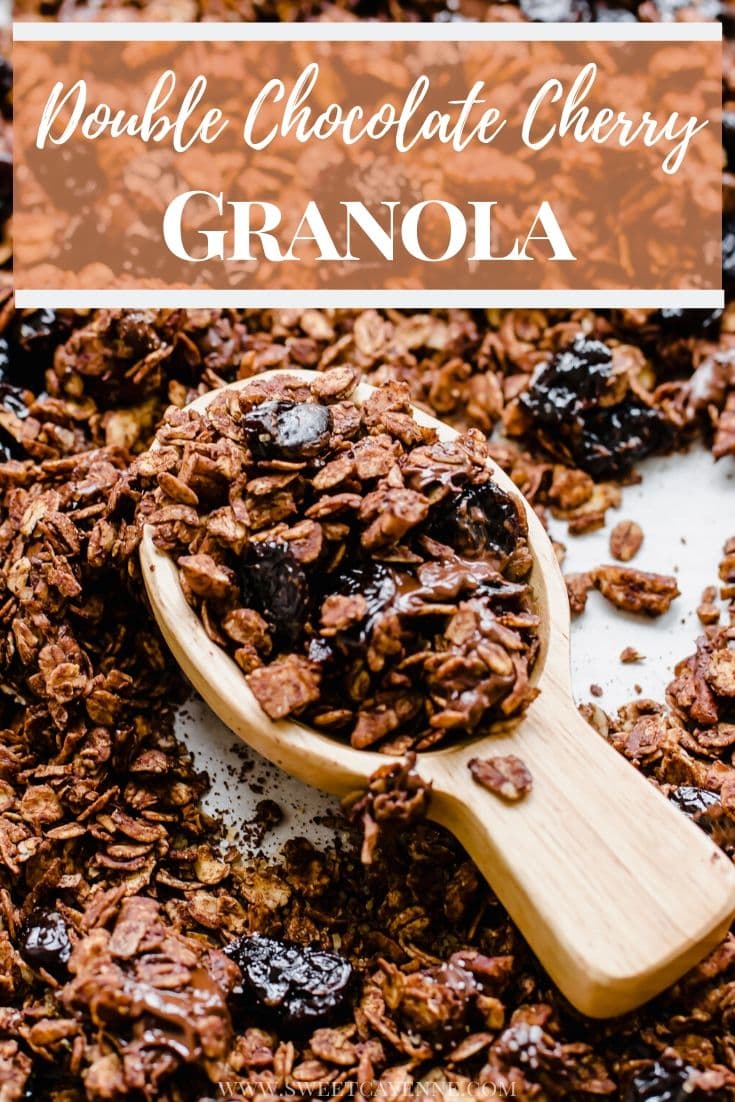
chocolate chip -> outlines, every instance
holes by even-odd
[[[709,813],[713,809],[720,807],[720,798],[717,793],[695,786],[684,785],[677,788],[668,796],[671,802],[706,831],[712,833],[714,826],[714,822]]]
[[[64,975],[71,955],[71,945],[65,921],[59,911],[37,909],[31,913],[22,928],[20,938],[21,953],[33,968],[41,968],[57,977]]]

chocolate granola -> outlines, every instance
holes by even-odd
[[[7,1098],[31,1095],[61,1100],[144,1096],[173,1099],[303,1093],[408,1090],[418,1082],[474,1091],[508,1089],[528,1099],[646,1098],[674,1090],[716,1099],[735,1098],[735,1071],[728,997],[735,975],[732,939],[654,1004],[615,1023],[592,1023],[569,1011],[458,844],[439,828],[411,818],[424,809],[426,793],[384,777],[371,796],[405,805],[406,822],[371,841],[369,866],[358,860],[362,839],[323,853],[294,838],[275,864],[219,845],[217,829],[198,804],[207,785],[171,733],[172,708],[182,687],[141,599],[136,563],[139,514],[155,483],[167,497],[171,532],[200,524],[190,485],[172,471],[146,473],[147,446],[170,401],[180,408],[203,389],[277,363],[330,367],[368,348],[376,358],[359,364],[376,382],[386,375],[411,383],[412,397],[428,401],[419,380],[460,349],[477,364],[479,343],[510,349],[517,331],[543,352],[589,322],[590,314],[564,319],[515,312],[484,322],[464,314],[231,313],[170,311],[153,314],[98,313],[21,319],[47,335],[38,357],[46,393],[26,391],[14,375],[26,416],[9,411],[3,425],[11,455],[0,467],[5,637],[1,657],[4,691],[0,825],[4,1007],[0,1022],[0,1080]],[[587,715],[601,733],[731,853],[735,850],[730,626],[710,625],[695,655],[680,666],[667,705],[639,699],[614,717],[591,705]],[[300,1032],[237,993],[242,981],[218,951],[250,933],[335,954],[354,968],[356,982],[334,1020]],[[494,444],[491,450],[535,502],[571,513],[610,499],[590,476],[557,463],[528,440],[529,450]],[[722,558],[719,593],[708,594],[726,624],[735,576],[732,544]],[[7,306],[0,320],[15,365],[21,321]],[[231,620],[244,645],[262,630],[254,616]],[[466,426],[466,406],[445,413],[437,391],[431,403],[460,428]],[[612,342],[611,322],[597,315],[592,324]],[[485,362],[484,375],[502,380],[506,372]],[[186,1029],[165,1006],[185,1007]]]
[[[457,733],[464,735],[493,720],[517,717],[537,693],[528,681],[538,647],[538,621],[527,580],[532,566],[524,509],[517,498],[501,489],[489,474],[486,439],[475,429],[446,442],[412,416],[407,385],[386,381],[359,406],[351,398],[356,374],[347,367],[332,367],[308,382],[296,376],[277,376],[217,395],[202,413],[174,408],[166,413],[153,450],[140,458],[134,468],[143,484],[156,486],[143,496],[137,516],[152,528],[155,544],[175,557],[183,590],[213,640],[228,649],[245,674],[256,699],[270,718],[298,717],[361,748],[377,747],[391,753],[426,749]]]
[[[506,430],[490,450],[542,516],[552,510],[575,534],[601,526],[622,495],[616,480],[572,466],[571,448],[586,448],[584,394],[575,399],[577,438],[555,442],[519,401],[537,371],[582,337],[605,344],[626,383],[622,398],[654,410],[663,427],[653,446],[684,443],[699,433],[722,461],[735,454],[735,312],[689,311],[284,311],[14,312],[6,301],[0,313],[0,392],[2,600],[0,783],[0,1097],[68,1101],[148,1098],[399,1097],[411,1093],[569,1101],[735,1100],[735,940],[731,935],[681,981],[640,1011],[613,1022],[583,1020],[559,995],[456,840],[427,822],[409,823],[376,839],[369,868],[359,862],[360,837],[322,852],[295,838],[273,863],[229,848],[199,802],[208,785],[173,736],[171,707],[183,688],[141,600],[133,517],[143,488],[131,472],[170,402],[180,407],[205,389],[276,366],[321,369],[349,362],[374,383],[391,378],[408,384],[410,397],[459,429]],[[726,652],[733,649],[734,540],[702,605],[703,639],[678,670],[666,703],[638,699],[610,717],[596,704],[585,708],[590,723],[731,855],[735,854],[733,755],[735,731]],[[479,5],[473,0],[361,4],[239,0],[176,0],[132,5],[123,0],[21,0],[17,17],[209,19],[304,18],[642,20],[720,19],[724,25],[723,268],[729,295],[735,286],[735,56],[732,3],[564,0]],[[236,993],[241,981],[219,950],[252,932],[341,955],[356,971],[344,1019],[295,1034]],[[0,65],[0,282],[9,282],[11,97],[8,65]],[[186,1011],[186,1026],[150,1010],[158,995]],[[214,985],[211,1014],[202,1011],[202,966]],[[615,441],[604,460],[621,470],[634,448],[617,458]]]

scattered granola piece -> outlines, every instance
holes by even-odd
[[[474,779],[485,788],[509,801],[518,801],[530,791],[532,786],[532,776],[522,760],[513,754],[505,756],[493,756],[483,759],[473,758],[467,764]]]
[[[579,535],[591,532],[604,527],[606,520],[606,513],[609,508],[617,508],[621,502],[621,492],[619,487],[612,483],[597,483],[589,500],[573,508],[563,509],[552,505],[552,511],[554,515],[567,522],[570,534]]]
[[[635,521],[622,520],[615,525],[610,535],[610,552],[614,558],[622,562],[628,562],[638,553],[643,541],[643,530]]]
[[[237,979],[237,970],[219,950],[209,949],[195,938],[182,936],[169,927],[156,900],[134,895],[123,901],[112,933],[100,926],[88,932],[74,947],[68,966],[72,977],[62,991],[62,1005],[97,1023],[104,1021],[121,1039],[121,1053],[127,1062],[145,1061],[149,1046],[168,1048],[172,1056],[169,1072],[181,1064],[197,1062],[214,1082],[230,1044],[231,1024],[226,1000]]]
[[[720,562],[719,567],[719,577],[724,583],[735,582],[735,537],[726,540],[723,550],[723,557]]]
[[[704,625],[712,625],[718,623],[720,616],[720,611],[715,603],[717,599],[717,588],[714,586],[708,586],[703,591],[701,596],[700,603],[697,608],[697,615],[700,621]]]
[[[556,464],[553,468],[551,484],[548,491],[548,495],[550,502],[564,510],[576,508],[587,503],[593,496],[595,489],[595,484],[592,478],[583,471]]]
[[[729,455],[735,454],[735,391],[730,391],[724,406],[716,421],[716,430],[712,448],[712,453],[716,459]]]
[[[564,578],[566,584],[571,614],[576,617],[581,614],[586,608],[588,594],[593,585],[593,577],[589,572],[567,573]]]
[[[592,696],[598,698],[602,697],[603,693],[603,689],[600,685],[596,683],[592,683],[589,690]]]
[[[602,565],[591,572],[594,585],[607,600],[622,610],[654,617],[665,613],[680,592],[675,577],[641,571],[633,568],[610,565]]]
[[[633,646],[626,646],[621,652],[619,657],[622,664],[628,664],[640,662],[644,660],[644,656]]]

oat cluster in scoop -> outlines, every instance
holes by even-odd
[[[480,724],[518,716],[536,694],[528,679],[538,647],[538,621],[527,580],[532,566],[525,514],[519,499],[501,489],[490,475],[486,438],[473,429],[445,442],[414,418],[406,385],[391,381],[375,389],[362,406],[351,399],[357,373],[345,365],[315,376],[312,382],[289,374],[253,381],[241,390],[223,390],[202,413],[171,408],[158,433],[158,447],[139,460],[138,473],[151,487],[138,512],[154,528],[154,542],[176,558],[186,599],[198,611],[209,637],[232,653],[264,711],[273,719],[297,716],[362,748],[377,747],[389,753],[428,749],[453,734],[473,732]]]

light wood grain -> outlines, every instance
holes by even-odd
[[[678,978],[724,936],[735,909],[735,870],[726,855],[584,722],[573,704],[569,671],[569,612],[565,586],[551,543],[533,510],[525,503],[534,562],[531,583],[542,619],[542,650],[532,678],[542,692],[519,723],[460,745],[421,754],[419,773],[434,786],[430,815],[451,830],[466,848],[557,985],[579,1010],[594,1017],[612,1016],[636,1007]],[[272,722],[260,709],[236,663],[208,638],[198,617],[185,601],[174,562],[154,547],[150,528],[145,530],[141,548],[142,573],[154,615],[169,646],[190,681],[225,724],[257,751],[302,781],[341,796],[355,790],[387,759],[378,753],[357,750],[295,722]],[[533,791],[518,804],[509,804],[475,784],[466,765],[471,757],[507,753],[519,755],[533,774]],[[417,419],[436,428],[442,439],[453,439],[455,431],[417,410]],[[519,493],[505,474],[493,464],[493,476],[505,489]],[[372,389],[362,383],[352,397],[362,402]],[[214,391],[192,404],[201,411],[214,396]]]

